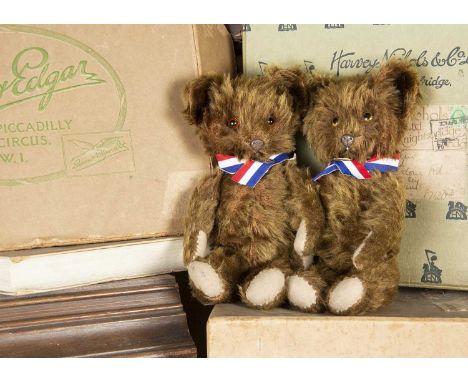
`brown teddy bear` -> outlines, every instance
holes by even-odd
[[[317,158],[328,166],[315,177],[326,218],[325,228],[316,248],[316,254],[319,260],[310,270],[295,275],[295,289],[288,292],[304,296],[320,294],[328,310],[335,314],[359,314],[374,310],[390,302],[398,289],[399,275],[397,258],[404,218],[405,188],[398,171],[398,146],[406,130],[420,98],[419,85],[416,71],[408,62],[401,60],[390,60],[377,71],[350,77],[330,77],[310,76],[311,105],[304,121],[304,133]],[[316,311],[318,306],[304,302],[294,307],[304,311]]]
[[[187,85],[185,95],[187,106],[184,112],[189,122],[197,126],[197,132],[209,156],[217,161],[218,167],[200,181],[193,191],[186,216],[184,236],[184,261],[187,266],[193,294],[203,303],[212,304],[231,300],[238,290],[242,299],[248,306],[265,309],[281,305],[286,299],[287,277],[302,266],[310,257],[301,258],[303,253],[310,253],[318,239],[323,222],[323,215],[316,188],[297,168],[292,154],[295,149],[294,135],[301,126],[301,114],[306,108],[307,93],[303,77],[297,72],[272,67],[265,76],[257,77],[218,75],[207,75],[194,80]]]

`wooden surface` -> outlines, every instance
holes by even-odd
[[[402,288],[397,299],[389,306],[377,312],[362,316],[339,317],[328,314],[307,314],[284,309],[275,309],[271,311],[262,311],[254,310],[238,304],[222,304],[215,306],[208,322],[207,331],[208,357],[435,357],[439,356],[454,357],[468,356],[468,292],[429,290]]]
[[[192,295],[189,283],[188,272],[178,272],[174,274],[179,286],[180,295],[183,306],[186,313],[189,330],[197,348],[197,354],[199,358],[207,358],[206,328],[207,322],[214,305],[203,305]]]
[[[163,275],[122,281],[118,281],[18,298],[0,295],[0,357],[196,357],[196,350],[188,331],[186,317],[181,304],[177,285],[173,276]]]

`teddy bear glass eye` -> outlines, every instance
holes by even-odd
[[[227,126],[231,128],[236,128],[238,125],[238,121],[236,120],[238,119],[232,118],[227,122]]]
[[[275,123],[275,119],[274,118],[270,116],[266,121],[267,124],[269,125],[273,125]]]
[[[339,118],[338,117],[334,117],[336,118],[333,118],[332,122],[332,126],[336,127],[337,126],[339,122]]]
[[[369,122],[367,121],[371,121],[373,118],[373,117],[372,113],[367,112],[363,114],[363,117],[364,121]]]

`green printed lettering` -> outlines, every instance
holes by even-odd
[[[49,56],[48,52],[44,49],[39,47],[31,47],[22,50],[15,57],[12,63],[11,70],[13,79],[0,82],[0,110],[7,108],[20,103],[36,99],[40,99],[38,110],[41,111],[45,110],[52,98],[57,93],[67,91],[81,87],[97,85],[106,82],[95,73],[87,71],[87,60],[82,60],[76,65],[70,65],[61,70],[56,70],[50,71]],[[5,98],[8,94],[15,99],[5,100]]]
[[[0,160],[5,163],[11,163],[13,162],[14,154],[0,154]]]

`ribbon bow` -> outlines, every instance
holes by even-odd
[[[343,175],[352,176],[358,179],[368,179],[372,177],[370,171],[377,170],[381,172],[397,171],[399,164],[399,153],[393,158],[379,158],[375,156],[370,159],[363,164],[357,161],[348,159],[336,159],[330,162],[327,167],[313,178],[313,181],[316,181],[322,177],[336,171],[340,171]]]
[[[230,178],[237,183],[248,186],[252,188],[254,187],[270,169],[270,168],[287,160],[291,160],[295,159],[295,154],[283,153],[272,155],[267,162],[256,161],[252,160],[240,160],[236,157],[222,154],[216,154],[215,156],[220,168],[223,172],[234,175]]]

